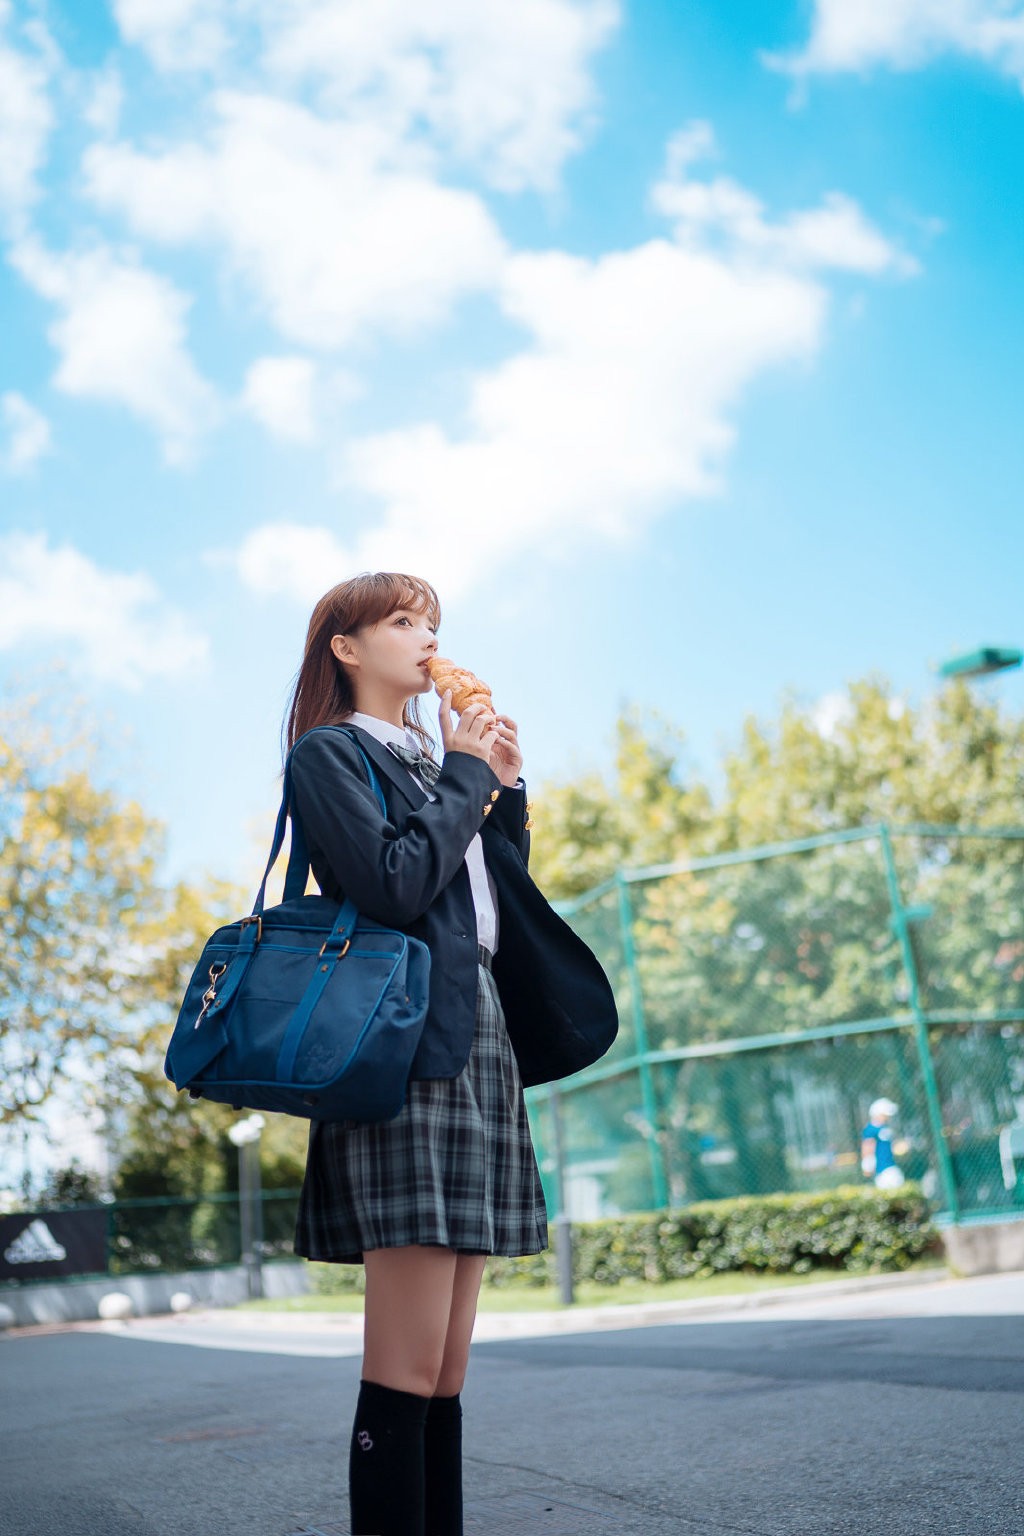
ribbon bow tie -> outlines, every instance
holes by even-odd
[[[422,752],[394,742],[387,742],[387,748],[410,769],[418,773],[428,787],[432,787],[436,782],[440,772],[440,766]]]

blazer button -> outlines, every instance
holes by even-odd
[[[524,824],[524,830],[529,830],[533,827],[534,823],[532,818],[526,820]]]
[[[500,794],[500,790],[496,790],[491,793],[490,799],[493,803],[498,800]]]

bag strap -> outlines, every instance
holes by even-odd
[[[291,761],[298,741],[287,756],[284,771],[281,802],[276,822],[271,850],[252,911],[253,916],[261,915],[264,908],[266,886],[269,874],[282,848],[289,814],[292,822],[291,842],[283,896],[284,901],[294,899],[304,893],[310,867],[308,847],[295,805],[291,775]],[[324,731],[340,731],[353,741],[367,770],[370,786],[380,806],[383,817],[387,818],[387,806],[373,766],[359,742],[352,732],[341,726],[321,726],[304,733],[300,741],[313,734]]]

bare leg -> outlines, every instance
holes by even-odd
[[[486,1255],[455,1255],[455,1274],[441,1366],[433,1394],[440,1397],[453,1396],[461,1392],[465,1380],[479,1292],[486,1260]]]
[[[396,1390],[431,1398],[437,1390],[453,1311],[457,1266],[461,1261],[452,1250],[437,1246],[411,1246],[365,1252],[366,1284],[362,1378]]]
[[[466,1373],[478,1296],[485,1260],[483,1256],[458,1255],[443,1358],[434,1393],[427,1410],[424,1437],[424,1482],[425,1536],[463,1536],[462,1416],[461,1391]]]

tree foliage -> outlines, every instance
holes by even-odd
[[[23,1116],[35,1117],[62,1084],[73,1080],[88,1099],[103,1071],[104,1056],[126,1027],[124,1001],[139,963],[139,944],[158,900],[154,871],[160,848],[160,829],[133,803],[94,783],[88,741],[55,738],[46,728],[33,726],[24,713],[9,712],[0,722],[0,1126]]]
[[[531,866],[550,898],[573,898],[571,922],[599,953],[617,991],[621,1028],[607,1063],[635,1055],[637,1004],[651,1050],[798,1033],[813,1027],[910,1015],[911,982],[894,917],[892,872],[903,908],[910,908],[913,961],[921,1007],[968,1020],[1024,1008],[1024,839],[970,835],[1024,824],[1024,721],[959,683],[913,709],[876,678],[855,683],[825,711],[786,701],[776,722],[747,719],[715,790],[684,769],[663,732],[646,733],[636,721],[620,722],[616,763],[609,780],[537,789]],[[799,1099],[830,1119],[820,1147],[855,1148],[863,1108],[888,1083],[920,1120],[915,1066],[904,1058],[907,1035],[864,1035],[845,1043],[841,1058],[828,1046],[674,1060],[653,1067],[657,1123],[648,1127],[635,1071],[566,1097],[568,1139],[596,1165],[609,1158],[606,1196],[627,1209],[650,1185],[644,1158],[654,1137],[675,1198],[787,1187],[787,1121]],[[1013,1040],[977,1041],[987,1075],[971,1093],[949,1093],[977,1119],[1001,1123],[1012,1113]],[[828,845],[747,858],[744,852],[835,833]],[[585,895],[624,866],[635,872],[675,864],[683,868],[658,871]],[[635,1125],[647,1142],[626,1142]],[[861,827],[864,834],[846,841],[839,834]]]
[[[536,786],[531,869],[551,900],[573,898],[623,869],[675,862],[885,821],[982,827],[1017,826],[1024,820],[1024,721],[962,682],[943,688],[921,707],[910,706],[883,678],[873,677],[853,683],[824,710],[786,699],[776,721],[745,719],[736,745],[723,757],[724,781],[718,788],[698,776],[685,754],[685,734],[659,716],[629,711],[617,723],[613,769],[609,778],[594,774]]]

